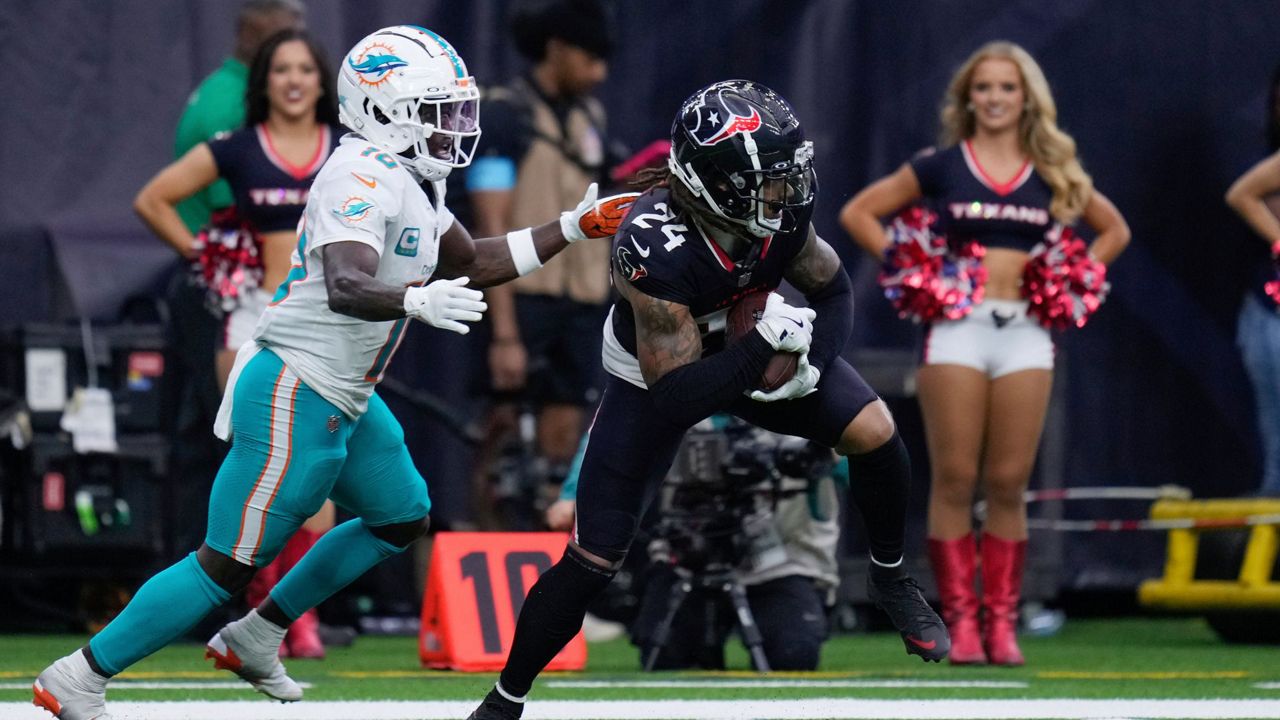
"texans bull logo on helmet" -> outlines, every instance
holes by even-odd
[[[686,100],[672,125],[672,146],[668,166],[672,174],[692,195],[702,200],[711,212],[744,229],[744,233],[759,240],[804,225],[816,191],[812,147],[790,105],[772,90],[748,80],[726,80],[707,86]]]
[[[688,131],[701,146],[713,146],[740,133],[750,133],[759,130],[762,124],[762,119],[758,110],[754,107],[742,102],[734,95],[718,93],[717,102],[709,104],[706,102],[710,93],[701,94],[696,98],[697,106],[689,109],[696,111],[696,122]],[[741,109],[734,105],[742,105]]]

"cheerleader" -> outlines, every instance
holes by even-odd
[[[1233,183],[1226,195],[1226,201],[1271,248],[1271,262],[1260,268],[1260,276],[1253,284],[1240,312],[1237,337],[1245,367],[1254,390],[1263,450],[1263,476],[1260,494],[1280,497],[1280,271],[1280,221],[1276,218],[1280,207],[1280,114],[1277,110],[1277,99],[1280,95],[1280,67],[1273,78],[1268,109],[1268,140],[1272,154],[1255,165]]]
[[[1056,126],[1057,110],[1042,69],[1022,47],[1003,41],[983,45],[964,62],[950,82],[941,114],[942,142],[859,192],[841,211],[840,223],[860,247],[880,259],[890,242],[879,218],[922,200],[937,214],[937,229],[955,245],[975,241],[985,248],[986,294],[966,317],[930,323],[916,380],[933,475],[928,515],[929,552],[953,645],[950,657],[954,664],[1021,665],[1024,661],[1016,639],[1016,621],[1027,535],[1025,497],[1051,392],[1055,345],[1048,331],[1029,314],[1021,283],[1031,252],[1056,222],[1067,226],[1081,219],[1097,233],[1088,251],[1101,263],[1111,263],[1129,242],[1130,232],[1117,208],[1096,190],[1077,158],[1075,141]],[[980,482],[989,509],[980,540],[974,532],[972,506]],[[975,569],[981,567],[982,600],[975,591]]]

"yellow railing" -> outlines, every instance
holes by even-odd
[[[1144,606],[1173,610],[1238,609],[1280,609],[1280,583],[1271,579],[1277,555],[1280,520],[1280,499],[1170,500],[1158,500],[1151,508],[1151,519],[1159,521],[1187,521],[1186,526],[1169,528],[1168,549],[1163,578],[1143,582],[1139,588],[1139,600]],[[1248,527],[1249,536],[1238,576],[1235,580],[1198,580],[1194,578],[1200,534],[1227,527]]]

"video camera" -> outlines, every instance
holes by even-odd
[[[778,546],[771,517],[780,499],[808,492],[812,482],[830,473],[835,458],[830,451],[806,439],[774,434],[733,418],[723,428],[689,430],[660,492],[661,519],[653,531],[662,555],[674,566],[693,573],[726,571],[738,568],[751,553]]]
[[[650,570],[639,617],[632,629],[634,642],[640,647],[643,667],[650,671],[662,666],[724,668],[723,643],[729,629],[736,626],[755,668],[766,673],[770,667],[763,636],[748,602],[744,581],[754,573],[785,566],[789,558],[778,520],[787,513],[778,513],[780,500],[810,492],[818,481],[831,473],[834,456],[830,450],[804,439],[771,433],[732,418],[727,424],[689,430],[660,491],[660,515],[649,544]],[[692,596],[699,604],[700,632],[671,632],[687,599]]]

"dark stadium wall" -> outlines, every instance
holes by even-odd
[[[934,141],[940,97],[955,66],[982,42],[1000,37],[1022,43],[1042,64],[1058,101],[1061,125],[1076,137],[1087,171],[1127,216],[1134,242],[1112,271],[1112,299],[1088,328],[1061,339],[1067,402],[1069,485],[1185,484],[1203,496],[1241,493],[1257,483],[1252,398],[1234,346],[1235,312],[1263,245],[1248,234],[1221,202],[1230,181],[1264,154],[1262,128],[1267,82],[1280,57],[1280,16],[1273,1],[1122,3],[1101,0],[941,1],[654,0],[619,3],[619,46],[602,96],[616,136],[634,148],[665,134],[678,103],[701,84],[729,77],[748,77],[770,85],[792,100],[816,145],[821,190],[814,223],[849,263],[860,300],[855,343],[860,346],[911,347],[915,329],[893,317],[874,284],[874,264],[858,256],[836,225],[835,216],[844,199]],[[5,241],[38,225],[54,236],[69,227],[146,235],[128,207],[135,190],[171,157],[174,126],[190,89],[228,54],[237,3],[230,0],[9,0],[0,4],[0,94],[7,102],[0,120],[0,229]],[[337,60],[352,42],[380,25],[422,23],[452,40],[483,85],[503,81],[522,67],[502,26],[508,3],[495,0],[310,0],[308,25]],[[464,376],[470,358],[454,337],[438,349],[438,334],[413,335],[395,374],[464,403],[452,371]],[[457,515],[465,505],[459,477],[467,462],[457,445],[439,445],[428,427],[415,446],[441,511]],[[0,281],[31,285],[33,276],[10,266],[0,272]]]

